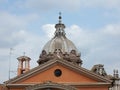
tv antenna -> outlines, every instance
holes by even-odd
[[[9,58],[9,76],[8,77],[10,81],[10,77],[11,67],[11,61],[12,51],[15,49],[11,48],[10,47]]]

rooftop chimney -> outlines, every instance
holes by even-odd
[[[20,75],[30,70],[30,60],[32,59],[26,56],[21,56],[17,58],[19,63],[18,62],[18,66],[17,75]]]

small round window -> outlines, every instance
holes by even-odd
[[[62,75],[62,71],[60,69],[56,69],[54,72],[54,74],[57,78],[58,77]]]

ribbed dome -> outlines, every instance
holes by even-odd
[[[73,41],[71,41],[68,39],[67,38],[65,35],[65,30],[64,32],[65,26],[65,25],[61,23],[61,21],[62,17],[60,15],[59,18],[59,23],[55,25],[55,27],[56,29],[54,38],[53,38],[49,41],[48,42],[44,47],[43,50],[44,50],[48,53],[51,52],[52,53],[56,51],[54,50],[61,50],[62,52],[63,53],[67,53],[65,52],[70,53],[71,49],[72,50],[78,51],[77,50],[75,46],[72,42]]]
[[[59,23],[55,25],[56,30],[55,33],[54,37],[49,41],[48,41],[44,47],[43,48],[42,53],[41,53],[38,61],[37,61],[39,65],[45,62],[54,58],[64,59],[70,62],[76,63],[81,65],[82,63],[82,59],[81,61],[80,57],[79,53],[78,53],[76,48],[74,44],[65,36],[65,30],[64,32],[65,26],[65,25],[61,23],[61,21],[62,17],[60,15],[59,17]]]
[[[68,52],[66,53],[70,53],[71,49],[72,50],[78,51],[77,50],[74,44],[68,39],[64,36],[60,35],[62,36],[56,36],[53,38],[48,42],[47,43],[44,47],[43,50],[45,50],[48,54],[49,52],[53,53],[57,48],[57,50],[61,50],[63,53]]]

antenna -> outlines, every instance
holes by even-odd
[[[25,56],[26,52],[23,52],[23,56]]]
[[[11,68],[11,59],[12,51],[15,49],[11,48],[10,47],[9,58],[9,76],[8,77],[10,81],[10,74],[11,70],[10,72]]]

